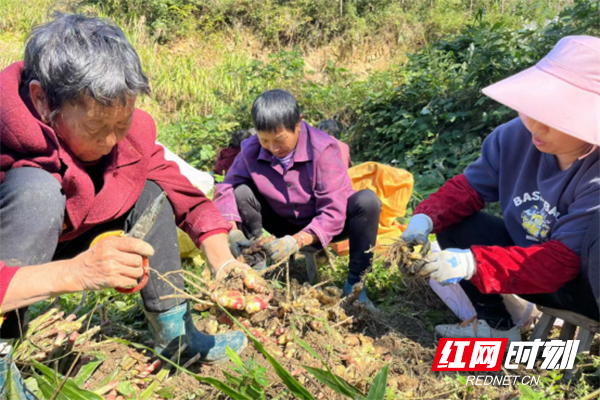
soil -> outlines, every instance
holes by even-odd
[[[515,388],[496,388],[493,394],[486,387],[474,387],[469,395],[456,381],[456,375],[432,372],[431,368],[437,344],[430,324],[424,316],[426,312],[443,310],[444,306],[424,280],[415,277],[405,280],[406,290],[392,299],[378,299],[391,306],[369,310],[355,298],[361,288],[356,288],[355,295],[343,299],[340,289],[327,283],[314,286],[300,283],[306,276],[304,266],[292,265],[290,291],[285,288],[285,272],[277,270],[266,276],[270,279],[268,290],[273,295],[268,308],[252,315],[240,310],[231,312],[263,345],[271,355],[318,399],[344,399],[320,383],[305,370],[303,366],[322,368],[322,359],[335,373],[366,393],[374,377],[385,365],[389,364],[388,385],[396,394],[396,398],[442,399],[455,396],[473,399],[485,395],[492,399],[513,399],[519,391]],[[169,369],[168,374],[156,385],[152,399],[159,399],[155,392],[167,388],[172,398],[181,400],[226,398],[220,391],[163,362],[152,371],[144,372],[157,359],[124,344],[106,341],[101,332],[94,337],[95,341],[82,351],[81,363],[72,370],[72,375],[95,354],[102,353],[107,356],[84,386],[94,391],[112,381],[129,381],[138,396],[158,379],[162,369]],[[265,368],[269,386],[265,388],[266,398],[291,399],[285,387],[267,360],[250,342],[241,355],[243,360],[250,358],[257,364]],[[219,308],[214,306],[200,314],[195,312],[197,328],[210,333],[241,329]],[[186,366],[188,370],[201,376],[214,378],[227,382],[225,372],[238,376],[233,370],[235,363],[229,361],[209,366],[197,363]],[[320,361],[297,343],[297,339],[304,341],[319,355]],[[114,392],[109,387],[103,395],[108,399]],[[598,352],[598,340],[592,346],[592,352]],[[530,374],[532,371],[518,370],[516,374]],[[182,358],[179,365],[184,365],[187,360]]]

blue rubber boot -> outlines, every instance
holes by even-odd
[[[186,352],[192,355],[201,354],[200,362],[207,363],[217,362],[230,359],[226,354],[226,347],[229,347],[239,354],[243,351],[247,344],[247,337],[241,331],[233,331],[216,335],[210,335],[199,332],[195,326],[189,308],[189,302],[175,307],[163,313],[155,313],[145,312],[155,337],[155,351],[165,357],[169,357],[177,352],[183,344],[187,344]]]
[[[359,295],[358,299],[360,302],[365,304],[367,309],[370,310],[374,310],[375,308],[374,304],[372,302],[368,297],[366,291],[366,287],[363,287],[363,288]],[[348,296],[352,294],[352,289],[354,285],[350,284],[347,280],[344,285],[343,291],[344,297]]]

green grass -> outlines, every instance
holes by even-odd
[[[328,9],[313,10],[306,0],[297,0],[281,4],[272,2],[260,7],[243,0],[221,0],[210,3],[201,1],[194,3],[206,13],[201,16],[183,11],[191,2],[181,0],[173,1],[179,8],[163,12],[162,0],[142,2],[136,0],[102,1],[100,6],[83,4],[77,9],[114,18],[124,30],[139,54],[144,68],[150,79],[153,95],[139,104],[154,116],[160,125],[202,115],[222,114],[224,109],[247,101],[256,91],[283,84],[292,90],[301,83],[314,82],[312,90],[318,95],[325,85],[329,89],[314,108],[323,107],[326,115],[334,115],[348,105],[348,96],[340,95],[340,88],[368,77],[368,72],[344,75],[344,81],[330,82],[327,67],[347,67],[352,72],[358,72],[357,64],[369,67],[366,71],[382,70],[405,59],[404,52],[413,52],[424,43],[449,32],[456,32],[471,18],[464,1],[444,0],[434,2],[422,1],[402,3],[378,0],[371,7],[365,2],[347,2],[343,19]],[[51,0],[0,0],[0,35],[2,50],[0,57],[0,68],[22,58],[23,42],[32,27],[47,20],[49,10],[68,8]],[[275,78],[267,71],[247,71],[258,60],[265,62],[282,51],[290,51],[300,45],[299,57],[311,61],[301,67],[309,74],[295,74],[295,80]],[[475,7],[492,4],[485,17],[491,22],[505,20],[517,25],[523,22],[523,10],[512,17],[509,11],[519,9],[524,2],[520,0],[508,0],[505,14],[498,11],[498,1],[475,3]],[[187,30],[179,32],[177,38],[163,45],[156,35],[156,26],[146,23],[159,15],[164,26],[171,17]],[[267,40],[268,32],[273,31],[278,35],[293,34],[293,23],[298,31],[305,30],[307,36],[284,45]],[[532,20],[539,19],[550,13],[549,9],[537,7],[528,14]],[[370,47],[387,47],[393,56],[368,54]],[[328,52],[316,63],[311,59],[320,47],[327,47]],[[309,36],[312,31],[330,39],[323,43]],[[321,22],[310,14],[318,11],[328,11]],[[117,12],[127,5],[134,15]],[[303,23],[293,22],[293,17],[304,18]],[[551,2],[555,8],[558,2]]]
[[[0,69],[22,58],[25,38],[33,26],[46,21],[52,10],[77,10],[112,18],[121,26],[137,51],[152,88],[152,95],[138,100],[138,106],[151,114],[157,122],[159,140],[198,168],[209,170],[219,149],[227,144],[229,131],[250,126],[249,109],[254,98],[264,90],[278,87],[292,91],[299,99],[306,121],[315,124],[326,118],[335,118],[347,128],[356,121],[355,111],[369,94],[389,90],[400,84],[398,70],[402,69],[407,53],[415,52],[419,47],[445,34],[457,31],[476,18],[475,11],[484,6],[488,8],[481,17],[491,22],[502,20],[512,26],[520,26],[526,21],[541,21],[559,7],[559,2],[507,0],[502,14],[499,1],[474,0],[474,11],[470,12],[467,2],[456,0],[424,0],[401,2],[382,0],[344,2],[344,11],[340,17],[337,1],[291,0],[287,2],[267,1],[260,6],[248,0],[170,0],[112,0],[100,2],[89,0],[70,5],[49,0],[0,0]],[[363,159],[358,148],[357,160]]]

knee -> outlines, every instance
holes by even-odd
[[[163,191],[161,187],[155,182],[151,180],[146,180],[145,185],[143,190],[143,194],[148,196],[149,198],[154,199],[160,195]]]
[[[252,190],[248,185],[242,184],[237,186],[234,189],[234,196],[236,200],[237,204],[248,202],[248,200],[254,197],[253,191]]]
[[[583,238],[581,254],[582,254],[582,271],[590,275],[593,284],[597,287],[600,285],[598,279],[599,272],[598,271],[598,266],[600,263],[600,210],[595,212],[595,213]]]
[[[37,226],[41,229],[46,229],[53,225],[62,226],[66,199],[61,186],[57,179],[48,172],[38,168],[24,167],[8,171],[2,184],[0,197],[3,212],[10,213],[15,212],[21,214],[30,220],[35,220]]]
[[[584,236],[582,243],[582,254],[584,255],[584,259],[592,258],[594,256],[598,257],[600,244],[600,209],[594,213],[591,221],[589,226]]]
[[[163,190],[155,181],[147,180],[144,187],[143,194],[148,200],[148,205],[161,194]],[[175,224],[173,217],[174,213],[173,207],[168,197],[167,200],[162,207],[159,218],[161,216],[165,216]]]
[[[354,194],[351,198],[351,203],[349,208],[357,212],[364,213],[370,217],[374,218],[378,221],[382,206],[381,201],[373,191],[369,189],[364,189]]]

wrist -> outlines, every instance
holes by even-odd
[[[204,240],[201,246],[201,249],[204,253],[206,257],[208,265],[209,265],[215,274],[221,266],[227,261],[235,259],[230,250],[229,246],[228,235],[213,235]]]
[[[469,266],[468,271],[466,279],[469,280],[476,274],[477,270],[477,264],[476,259],[473,252],[470,249],[467,255]]]
[[[299,249],[304,247],[305,245],[304,237],[302,233],[303,232],[296,233],[298,234],[293,235],[293,237],[296,241],[296,243]]]
[[[215,276],[222,270],[233,263],[238,262],[236,259],[232,258],[224,262],[220,265],[216,271],[214,271],[215,275]]]
[[[86,288],[83,282],[81,269],[86,267],[76,260],[76,259],[66,261],[60,261],[56,262],[57,265],[51,267],[55,272],[51,292],[51,296],[56,296],[69,293],[75,293],[84,291]],[[68,265],[68,261],[76,262],[75,269],[72,265]]]
[[[212,269],[214,274],[216,274],[221,270],[227,265],[237,260],[232,256],[234,255],[229,254],[229,256],[217,257],[219,258],[214,258],[208,262]]]

